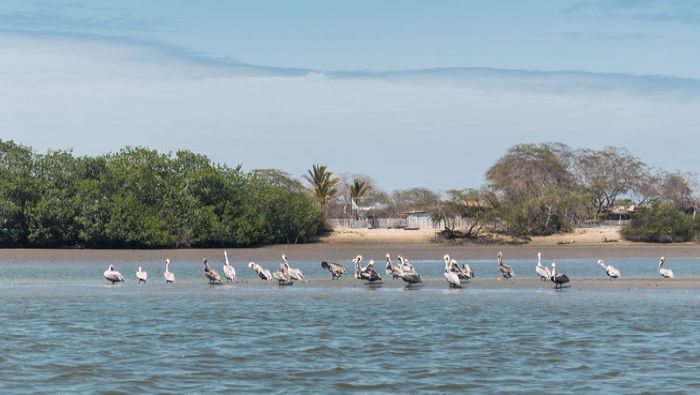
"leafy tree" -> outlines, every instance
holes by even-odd
[[[359,205],[361,200],[364,196],[370,189],[370,185],[366,181],[358,179],[354,179],[352,184],[350,186],[350,192],[351,198],[355,203]]]
[[[696,220],[682,212],[668,203],[657,201],[648,206],[642,207],[635,213],[630,224],[623,226],[622,233],[625,238],[632,241],[657,242],[663,243],[678,242],[683,242],[692,240],[700,227],[700,221]]]

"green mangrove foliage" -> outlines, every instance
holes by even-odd
[[[186,151],[178,151],[173,155],[142,148],[126,148],[114,154],[94,157],[78,157],[67,151],[53,151],[39,155],[11,141],[0,141],[0,246],[128,248],[250,246],[263,244],[307,242],[324,229],[324,215],[295,181],[282,172],[264,171],[245,173],[239,167],[233,168],[214,164],[205,156]]]

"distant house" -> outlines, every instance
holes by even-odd
[[[626,206],[622,205],[612,206],[605,208],[603,212],[604,212],[606,216],[606,220],[613,221],[626,221],[631,219],[631,216],[634,212],[636,207],[633,205]]]

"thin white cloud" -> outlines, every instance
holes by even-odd
[[[439,189],[480,185],[486,168],[513,143],[559,141],[575,146],[624,145],[654,165],[672,169],[700,171],[690,155],[700,140],[693,127],[699,123],[697,80],[567,72],[512,71],[484,69],[448,69],[393,72],[335,72],[259,67],[207,59],[153,44],[83,37],[1,34],[0,47],[0,135],[41,149],[73,147],[78,154],[93,154],[114,151],[126,145],[145,145],[167,151],[184,148],[207,154],[216,161],[249,168],[281,168],[298,175],[315,162],[327,163],[335,171],[370,174],[386,189],[423,185]]]

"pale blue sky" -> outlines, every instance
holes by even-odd
[[[79,154],[104,153],[126,145],[146,145],[163,150],[189,148],[231,165],[242,163],[245,168],[278,167],[299,175],[314,162],[325,162],[338,173],[368,173],[386,190],[422,185],[437,189],[478,186],[487,167],[511,145],[526,142],[559,141],[578,147],[625,146],[654,166],[699,172],[700,164],[695,160],[700,112],[700,2],[644,0],[574,1],[169,1],[2,1],[0,7],[0,134],[40,149],[72,147]]]

